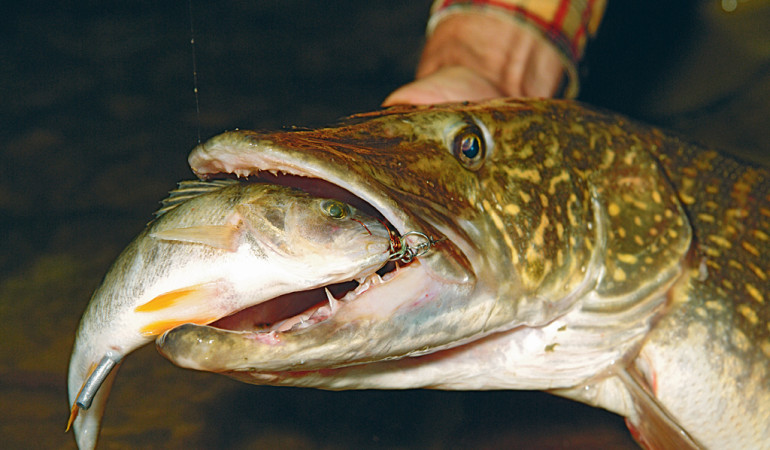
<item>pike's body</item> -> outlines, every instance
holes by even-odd
[[[179,366],[221,372],[254,384],[309,386],[327,389],[412,388],[465,389],[540,389],[623,414],[640,442],[650,447],[760,448],[770,446],[770,271],[770,175],[767,169],[749,166],[617,116],[599,113],[570,102],[498,100],[487,103],[394,109],[356,116],[335,128],[275,133],[235,132],[223,134],[197,148],[190,156],[191,168],[204,179],[225,173],[247,176],[278,171],[320,180],[348,190],[379,211],[400,234],[418,230],[438,242],[432,250],[384,277],[322,321],[300,330],[263,330],[246,327],[179,326],[158,338],[158,350]]]

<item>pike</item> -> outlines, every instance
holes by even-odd
[[[71,412],[67,428],[73,427],[79,448],[95,448],[107,396],[123,357],[169,329],[185,323],[209,324],[233,313],[290,292],[307,291],[334,283],[359,280],[360,284],[339,301],[326,288],[326,294],[281,305],[281,312],[264,306],[259,310],[262,322],[222,322],[262,329],[264,339],[278,338],[277,333],[307,327],[331,314],[341,304],[367,289],[378,278],[374,272],[388,262],[393,237],[383,223],[336,199],[317,198],[297,189],[265,183],[243,183],[231,180],[185,181],[165,200],[154,221],[122,252],[91,299],[79,326],[70,362],[68,383]],[[270,320],[287,314],[293,320]]]
[[[635,438],[648,448],[766,448],[770,442],[770,271],[770,173],[652,128],[567,101],[497,100],[484,103],[395,108],[354,116],[336,127],[272,133],[241,131],[227,132],[197,147],[188,158],[197,176],[206,179],[230,175],[257,177],[277,171],[345,189],[376,209],[401,236],[416,229],[436,244],[311,326],[274,332],[242,326],[183,325],[169,330],[155,340],[160,353],[181,367],[222,373],[253,384],[304,386],[335,390],[429,388],[454,390],[540,389],[624,415]]]

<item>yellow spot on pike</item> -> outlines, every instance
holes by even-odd
[[[617,256],[618,260],[624,263],[629,264],[635,264],[638,262],[638,258],[634,255],[630,254],[618,254]]]
[[[519,214],[521,210],[519,206],[515,204],[507,204],[504,208],[504,212],[510,215],[517,215]]]
[[[548,192],[552,195],[556,193],[556,185],[561,182],[569,181],[570,178],[568,173],[564,169],[559,175],[555,176],[550,179],[549,188]]]
[[[749,261],[748,265],[751,271],[755,273],[755,275],[763,281],[767,281],[767,276],[763,270],[754,264],[750,262]]]
[[[539,184],[542,180],[539,172],[535,169],[522,169],[515,167],[504,167],[504,169],[509,176],[532,182],[532,183]]]
[[[482,202],[483,207],[484,207],[496,228],[500,231],[506,245],[511,251],[511,256],[512,260],[517,261],[518,257],[514,244],[510,236],[510,233],[506,232],[506,228],[504,222],[491,206],[488,200],[484,199]]]
[[[731,209],[727,210],[727,216],[729,217],[731,216],[737,218],[744,218],[748,217],[749,214],[747,210],[743,208],[734,208],[736,209]]]
[[[766,241],[770,240],[770,236],[762,231],[760,230],[753,230],[752,233],[757,239],[764,241]]]
[[[741,246],[747,251],[753,255],[759,258],[760,254],[760,253],[758,249],[753,245],[745,241],[742,241]]]
[[[689,195],[682,193],[680,193],[680,195],[682,202],[688,205],[691,205],[695,203],[695,198]]]
[[[613,279],[616,281],[621,282],[626,280],[626,272],[619,268],[616,268],[613,272]]]
[[[613,217],[617,216],[620,212],[620,207],[615,203],[610,203],[608,207],[608,211],[609,215]]]
[[[764,303],[764,298],[762,294],[759,289],[758,289],[750,283],[745,283],[745,287],[747,291],[753,299],[754,298],[759,304]]]
[[[710,310],[720,312],[724,310],[724,306],[720,302],[711,300],[704,303],[705,307]]]
[[[732,245],[728,240],[721,236],[715,235],[709,235],[707,239],[713,242],[719,246],[724,248],[729,249],[733,246]]]
[[[739,305],[737,309],[741,315],[745,317],[752,325],[756,325],[759,319],[755,311],[747,305]]]

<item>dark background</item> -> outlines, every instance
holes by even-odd
[[[138,1],[20,2],[5,6],[0,23],[0,348],[0,426],[5,448],[73,448],[73,438],[63,432],[67,417],[66,368],[77,322],[92,292],[114,258],[147,221],[160,200],[178,179],[191,178],[185,157],[197,141],[231,128],[276,128],[289,125],[321,126],[349,113],[375,109],[388,93],[411,79],[422,43],[429,1],[243,1],[193,2]],[[620,417],[538,392],[326,392],[302,389],[247,386],[219,376],[180,370],[146,347],[127,358],[108,404],[101,443],[103,448],[253,448],[261,445],[279,448],[634,448]],[[751,159],[768,161],[770,86],[770,9],[766,1],[739,1],[735,12],[724,12],[719,1],[643,2],[611,1],[598,37],[590,46],[584,66],[581,100],[672,129]],[[198,119],[193,88],[190,9],[193,17],[200,107]]]

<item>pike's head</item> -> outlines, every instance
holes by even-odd
[[[325,388],[360,387],[413,387],[406,382],[379,386],[340,381],[347,369],[428,354],[437,359],[450,354],[454,348],[515,327],[543,325],[573,306],[576,297],[584,293],[592,279],[589,261],[595,247],[594,212],[586,191],[575,186],[585,181],[564,169],[558,143],[542,132],[544,117],[537,104],[510,102],[497,104],[391,108],[382,112],[353,116],[340,126],[316,130],[264,133],[237,131],[223,134],[196,148],[188,158],[193,169],[203,179],[231,176],[264,179],[274,183],[297,185],[312,193],[334,194],[364,210],[374,209],[401,237],[415,231],[434,241],[430,249],[407,263],[397,263],[369,280],[366,288],[347,294],[327,319],[299,329],[254,329],[241,324],[266,320],[240,320],[259,311],[254,308],[209,326],[185,325],[171,330],[156,341],[161,353],[178,365],[194,369],[221,372],[259,384],[307,384]],[[417,248],[426,240],[417,234],[403,239],[408,248]],[[421,379],[420,386],[440,383],[441,374]],[[304,383],[303,378],[311,373],[315,381]]]

